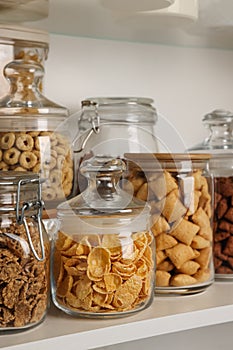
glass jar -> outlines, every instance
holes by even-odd
[[[95,155],[105,155],[122,158],[125,152],[157,152],[158,148],[155,129],[155,125],[157,120],[157,113],[152,104],[154,100],[147,98],[123,97],[105,97],[101,98],[89,98],[82,101],[82,111],[78,119],[78,124],[79,136],[74,144],[76,171],[77,174],[81,162]],[[79,182],[77,192],[82,192],[86,187],[87,181],[78,174]]]
[[[9,92],[9,85],[6,80],[4,76],[4,68],[7,64],[16,59],[21,59],[27,61],[34,61],[40,63],[44,67],[45,62],[48,56],[49,46],[49,36],[48,32],[26,27],[7,24],[0,24],[0,48],[1,52],[0,63],[0,97],[2,97]],[[43,84],[42,79],[39,87],[41,91],[43,88]]]
[[[49,241],[43,226],[41,219],[43,204],[41,197],[41,185],[38,175],[30,173],[12,172],[7,172],[1,171],[0,176],[0,280],[0,331],[23,329],[34,326],[43,321],[46,315],[49,298],[49,258],[50,248]]]
[[[54,238],[52,256],[52,298],[55,305],[60,309],[73,316],[96,317],[104,318],[125,316],[144,309],[150,305],[153,299],[155,270],[154,257],[154,240],[149,228],[149,208],[143,201],[133,200],[131,196],[121,189],[118,182],[122,174],[124,167],[122,160],[97,156],[81,163],[81,171],[88,179],[88,188],[79,195],[59,205],[57,213],[60,228]]]
[[[42,95],[39,89],[40,83],[44,73],[42,65],[32,60],[28,61],[21,59],[8,63],[4,69],[4,74],[10,84],[10,93],[0,100],[0,170],[9,170],[39,173],[42,179],[46,179],[42,186],[42,194],[45,205],[46,213],[55,211],[57,204],[71,195],[73,186],[73,160],[69,135],[69,130],[62,127],[64,121],[67,119],[68,113],[67,109],[54,103]]]
[[[206,150],[212,154],[212,157],[210,161],[210,171],[214,179],[214,202],[213,223],[214,245],[213,249],[214,254],[215,278],[227,281],[233,279],[233,249],[231,249],[233,242],[233,238],[231,238],[233,234],[233,150],[233,113],[223,110],[216,110],[204,116],[203,121],[204,125],[208,127],[210,131],[210,135],[201,143],[189,149],[190,152],[202,152]]]
[[[155,289],[156,293],[171,294],[191,294],[203,291],[213,283],[214,277],[212,247],[212,230],[211,226],[212,212],[212,182],[208,170],[208,163],[210,156],[206,154],[141,154],[129,154],[125,155],[128,165],[128,172],[126,179],[125,188],[137,198],[149,202],[151,209],[152,231],[155,237],[156,247],[156,278]]]

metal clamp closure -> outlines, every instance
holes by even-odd
[[[42,216],[42,212],[44,204],[41,197],[41,185],[40,187],[41,181],[38,179],[20,179],[17,184],[16,203],[16,220],[18,224],[23,224],[25,229],[29,244],[33,254],[38,261],[43,261],[45,258],[45,252],[43,239],[42,226],[42,222],[41,220]],[[32,209],[37,209],[37,213],[32,216],[38,224],[38,228],[40,244],[41,252],[41,258],[37,253],[33,244],[31,235],[25,215],[25,212]],[[22,207],[20,207],[21,187],[28,184],[34,184],[38,184],[38,195],[37,200],[33,201],[23,202]]]
[[[98,111],[98,104],[94,101],[90,100],[86,100],[82,102],[82,113],[80,116],[79,121],[79,125],[81,125],[81,123],[83,120],[84,111],[84,107],[94,107],[94,117],[93,115],[88,118],[88,122],[89,121],[91,125],[91,129],[86,132],[82,135],[80,140],[81,144],[79,148],[76,150],[74,150],[74,153],[78,153],[82,151],[84,149],[87,142],[93,132],[97,134],[99,133],[100,129],[100,117]]]

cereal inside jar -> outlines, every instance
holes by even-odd
[[[156,246],[156,276],[155,289],[156,293],[175,294],[188,294],[200,292],[204,290],[213,283],[214,275],[212,247],[213,243],[212,222],[212,184],[207,165],[210,156],[206,154],[193,155],[185,154],[164,154],[126,154],[129,163],[128,181],[125,188],[133,192],[136,198],[149,202],[151,209],[151,230],[155,236]]]
[[[40,180],[36,174],[25,174],[18,172],[1,172],[0,179],[0,196],[1,200],[0,207],[0,313],[0,331],[19,330],[34,326],[42,322],[46,316],[49,298],[49,276],[50,244],[43,225],[41,221],[41,215],[43,203],[40,196]]]
[[[0,101],[0,170],[11,171],[31,172],[40,174],[41,178],[47,180],[43,184],[42,189],[43,199],[47,210],[56,208],[57,204],[72,194],[73,186],[73,160],[70,142],[69,130],[60,127],[66,119],[68,115],[67,109],[56,104],[50,101],[43,96],[39,90],[39,86],[43,73],[43,67],[37,62],[23,59],[13,61],[7,64],[4,70],[5,76],[10,83],[11,92]]]
[[[155,266],[154,255],[154,238],[149,228],[149,208],[144,202],[135,200],[119,187],[118,182],[124,168],[124,164],[121,160],[97,156],[83,162],[80,170],[88,179],[89,185],[87,189],[79,195],[59,205],[57,214],[60,225],[59,230],[54,238],[52,253],[52,298],[55,305],[65,312],[74,316],[95,317],[118,317],[128,315],[134,312],[142,310],[150,305],[153,299],[154,291]]]

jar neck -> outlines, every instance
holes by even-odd
[[[205,140],[205,144],[207,144],[213,148],[220,147],[224,148],[228,148],[233,146],[233,127],[232,123],[225,123],[223,124],[213,125],[209,125],[210,133],[209,137]]]

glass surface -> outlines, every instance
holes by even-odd
[[[120,160],[107,157],[94,157],[82,163],[81,170],[88,179],[87,189],[80,195],[63,203],[58,206],[58,219],[60,223],[59,232],[54,236],[52,259],[52,297],[56,306],[62,310],[74,316],[93,317],[118,317],[125,316],[137,311],[142,310],[150,305],[153,299],[155,270],[154,255],[154,239],[149,229],[149,207],[142,201],[133,199],[131,195],[122,190],[118,184],[124,169],[124,163]]]

